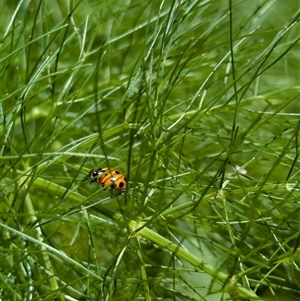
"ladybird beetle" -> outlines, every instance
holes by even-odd
[[[114,170],[110,171],[109,168],[105,167],[106,168],[99,168],[94,171],[91,172],[91,177],[92,179],[90,183],[91,185],[93,182],[97,182],[103,186],[101,187],[107,187],[111,190],[116,190],[121,192],[125,190],[127,185],[127,180],[125,176],[121,174],[118,170]]]

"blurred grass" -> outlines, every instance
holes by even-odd
[[[255,294],[263,300],[297,300],[299,296],[299,129],[300,125],[299,82],[299,7],[295,1],[132,1],[36,1],[5,1],[1,3],[1,101],[0,105],[1,137],[1,233],[1,281],[0,288],[2,300],[201,300],[254,299]],[[100,166],[116,167],[130,179],[125,195],[112,195],[95,184],[89,186],[89,171]]]

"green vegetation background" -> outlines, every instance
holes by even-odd
[[[299,73],[299,2],[294,0],[230,1],[217,0],[197,1],[150,1],[40,0],[26,1],[1,1],[1,99],[0,108],[1,150],[0,290],[1,300],[255,300],[256,295],[263,300],[298,300],[300,291],[299,206],[299,130],[300,126]],[[90,170],[105,166],[118,169],[128,178],[128,186],[124,195],[109,191],[96,184],[90,185]]]

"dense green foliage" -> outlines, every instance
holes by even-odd
[[[258,296],[264,300],[297,300],[300,292],[299,203],[300,190],[299,133],[300,126],[299,81],[299,54],[300,10],[297,1],[264,0],[260,1],[186,0],[162,1],[21,0],[1,2],[1,54],[0,153],[1,158],[0,221],[0,300],[253,300]],[[128,188],[122,195],[96,184],[90,185],[90,170],[106,166],[120,170],[128,178]]]

